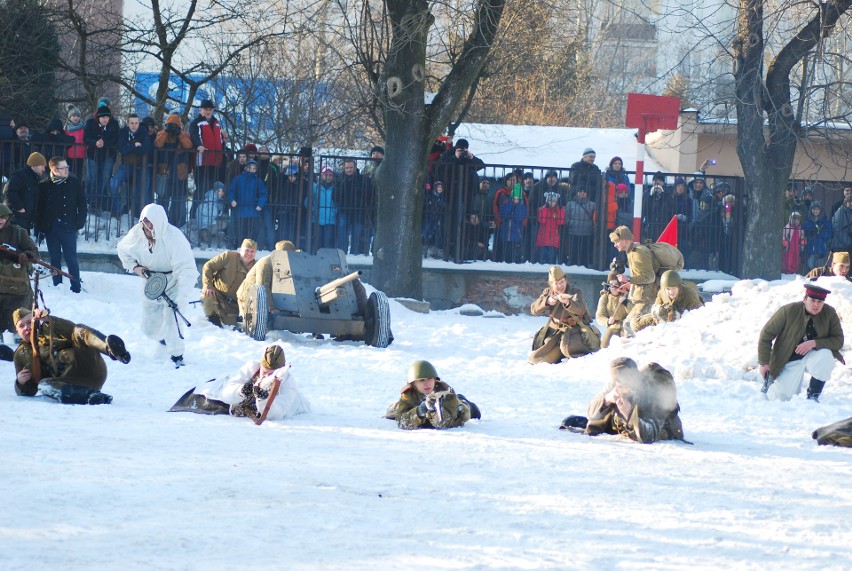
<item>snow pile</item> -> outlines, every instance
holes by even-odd
[[[12,364],[0,363],[5,385],[2,391],[0,569],[394,569],[412,566],[440,569],[720,568],[838,569],[852,567],[850,450],[817,446],[809,435],[815,428],[852,415],[852,373],[838,365],[818,405],[798,396],[786,404],[763,401],[756,372],[756,341],[760,328],[776,308],[802,297],[802,281],[743,281],[676,323],[652,328],[596,354],[557,365],[528,365],[525,360],[532,336],[545,319],[521,315],[499,319],[463,316],[459,309],[420,315],[391,300],[395,343],[383,351],[353,342],[320,341],[283,331],[269,334],[284,343],[295,379],[314,410],[309,414],[257,427],[245,419],[164,412],[189,388],[261,356],[263,345],[235,332],[218,330],[204,320],[199,306],[188,308],[186,367],[174,370],[163,347],[139,333],[141,281],[136,277],[83,273],[85,293],[76,297],[64,288],[46,288],[46,301],[56,314],[123,337],[134,358],[128,366],[109,361],[110,377],[104,389],[115,397],[113,406],[66,406],[14,396]],[[610,359],[630,355],[641,365],[655,360],[675,373],[686,436],[695,446],[672,442],[641,445],[616,437],[591,438],[556,430],[564,415],[583,412],[606,378]],[[484,418],[452,431],[401,431],[382,416],[404,383],[408,363],[421,358],[430,360],[449,384],[480,406]],[[848,337],[852,308],[852,285],[834,277],[819,282],[833,290],[827,301],[838,310]]]

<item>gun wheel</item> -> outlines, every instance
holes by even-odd
[[[390,313],[389,304],[387,298],[383,292],[377,291],[370,295],[365,316],[365,344],[376,347],[383,348],[387,347],[392,340],[390,322]]]
[[[246,333],[254,339],[260,341],[265,340],[268,328],[268,320],[269,316],[266,289],[261,285],[256,284],[250,288],[244,317],[244,324]]]

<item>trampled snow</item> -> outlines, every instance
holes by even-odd
[[[109,360],[110,375],[104,390],[115,397],[111,406],[67,406],[14,395],[12,364],[0,363],[2,416],[0,526],[0,569],[540,569],[852,569],[852,450],[817,446],[810,433],[818,427],[852,415],[852,372],[838,364],[819,405],[798,396],[786,403],[764,401],[755,370],[758,331],[774,309],[802,297],[802,279],[778,282],[742,281],[678,322],[653,328],[593,355],[555,365],[525,363],[532,337],[544,317],[468,317],[455,310],[418,314],[391,300],[394,342],[387,350],[275,331],[268,338],[283,341],[297,382],[313,407],[312,413],[255,427],[248,419],[165,412],[187,389],[260,357],[264,345],[236,332],[219,330],[204,320],[199,307],[185,309],[193,325],[187,332],[186,366],[175,371],[163,347],[139,333],[141,280],[131,276],[83,273],[85,292],[77,297],[64,288],[46,288],[45,297],[54,314],[123,336],[134,359],[128,366]],[[557,430],[563,416],[582,413],[608,376],[608,361],[620,355],[661,363],[676,375],[686,437],[694,446],[672,441],[643,446],[615,436],[589,437]],[[420,357],[431,361],[446,382],[480,406],[484,417],[459,429],[404,432],[382,416],[404,383],[407,366]],[[852,332],[852,286],[836,277],[819,281],[834,291],[828,300],[840,313],[847,336]]]

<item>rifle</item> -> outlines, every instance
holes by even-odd
[[[34,287],[32,309],[32,319],[30,331],[30,337],[29,341],[32,352],[32,356],[31,377],[30,382],[34,382],[37,386],[40,381],[41,377],[40,358],[38,348],[37,333],[38,327],[36,315],[36,310],[39,309],[38,304],[38,298],[40,293],[39,288],[39,273],[35,271],[34,280]]]
[[[271,388],[263,411],[258,417],[254,419],[254,423],[259,426],[266,420],[268,414],[273,402],[276,397],[278,393],[280,388],[281,380],[276,378],[273,383]]]
[[[768,371],[764,377],[763,386],[761,392],[766,396],[770,387],[774,382],[774,380]]]
[[[434,411],[436,416],[439,423],[443,422],[444,418],[444,412],[442,406],[442,400],[448,395],[452,393],[449,389],[445,391],[437,392],[432,392],[427,396],[427,400],[432,401],[435,407]]]
[[[56,275],[58,274],[66,277],[72,280],[76,280],[77,278],[62,270],[38,259],[28,261],[32,264],[37,264],[45,268],[50,271],[51,275]],[[4,243],[0,245],[0,252],[9,254],[13,254],[18,257],[22,253],[20,250],[9,244]]]

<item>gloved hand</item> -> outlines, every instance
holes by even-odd
[[[242,395],[247,397],[252,395],[253,393],[253,384],[250,382],[246,382],[242,387],[240,391]]]
[[[416,413],[419,418],[424,419],[426,416],[428,412],[426,402],[424,399],[416,408]]]
[[[438,402],[438,397],[434,394],[427,395],[425,401],[426,407],[429,412],[434,412],[437,410]]]
[[[267,399],[269,396],[269,391],[260,387],[259,385],[253,385],[253,391],[255,398],[262,399]]]
[[[23,252],[22,252],[18,254],[18,260],[21,265],[25,265],[30,263],[30,259],[27,253]]]

